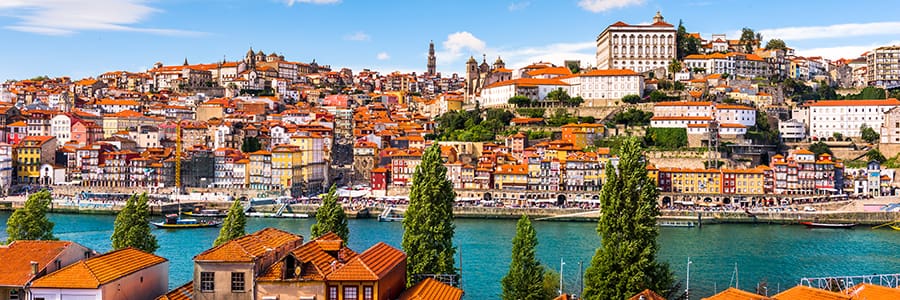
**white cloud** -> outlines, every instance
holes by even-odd
[[[382,52],[378,53],[377,56],[376,56],[378,60],[386,60],[390,59],[390,55],[386,52]]]
[[[528,1],[524,1],[520,2],[511,2],[513,3],[509,4],[508,9],[510,11],[514,11],[521,10],[527,8],[530,4],[530,2]]]
[[[825,47],[805,49],[796,49],[795,51],[798,56],[820,56],[824,58],[831,59],[847,58],[850,59],[858,57],[865,52],[870,51],[878,47],[888,45],[896,45],[900,44],[900,40],[896,40],[885,43],[864,45],[854,45],[830,47]]]
[[[596,13],[624,7],[643,4],[646,0],[582,0],[578,2],[578,6],[586,10]]]
[[[759,30],[765,38],[776,38],[786,40],[801,40],[818,39],[841,38],[860,36],[887,35],[895,35],[900,34],[900,22],[874,22],[872,23],[859,23],[837,24],[825,26],[791,27]]]
[[[372,38],[369,35],[363,32],[359,31],[349,35],[345,35],[344,39],[350,41],[368,41]]]
[[[435,55],[446,62],[454,62],[459,58],[466,54],[473,55],[484,53],[486,46],[485,42],[479,39],[472,34],[464,31],[450,34],[442,44],[444,49]]]
[[[298,3],[315,4],[336,4],[341,2],[341,0],[282,0],[289,6],[293,6],[293,5]]]
[[[66,0],[22,1],[11,0],[0,3],[0,12],[6,12],[18,19],[18,23],[4,27],[11,30],[48,35],[67,35],[82,31],[123,31],[147,33],[161,35],[194,36],[205,33],[174,29],[146,28],[130,26],[146,20],[150,15],[161,11],[157,9],[144,4],[145,0],[94,0],[88,1]]]

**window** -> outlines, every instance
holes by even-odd
[[[245,290],[245,273],[243,272],[232,272],[231,275],[231,288],[232,292],[244,292]]]
[[[17,289],[13,289],[9,291],[9,295],[8,299],[11,300],[18,300],[20,299],[18,290]]]
[[[336,286],[329,286],[327,296],[326,295],[327,300],[337,300],[338,298],[338,287]]]
[[[373,294],[373,287],[371,286],[364,286],[363,289],[363,300],[372,300],[374,299]]]
[[[213,272],[201,272],[200,275],[200,286],[201,292],[213,292],[214,290],[215,273]]]
[[[343,299],[346,300],[358,299],[358,287],[354,286],[345,286],[343,292]]]

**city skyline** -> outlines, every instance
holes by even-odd
[[[393,71],[425,73],[429,40],[435,43],[438,71],[445,76],[464,72],[464,60],[472,55],[481,61],[482,53],[491,61],[500,55],[511,67],[520,67],[532,62],[545,61],[561,64],[564,59],[580,59],[584,65],[594,65],[595,38],[607,26],[619,20],[629,23],[647,23],[658,9],[675,26],[681,18],[690,32],[700,32],[705,38],[714,33],[725,33],[735,40],[741,27],[749,27],[763,34],[764,39],[782,38],[801,55],[814,55],[829,58],[854,57],[875,47],[900,43],[900,22],[894,21],[889,11],[874,9],[891,2],[883,1],[845,7],[840,3],[783,3],[771,1],[742,2],[734,1],[670,3],[644,0],[628,1],[586,0],[574,1],[508,1],[485,3],[470,1],[436,2],[365,2],[330,0],[269,0],[252,3],[241,2],[109,0],[86,1],[60,0],[41,2],[15,0],[0,3],[0,37],[15,42],[4,49],[2,79],[22,79],[40,75],[88,77],[115,70],[144,71],[157,61],[167,65],[181,64],[186,58],[191,64],[240,59],[249,47],[286,56],[287,60],[307,62],[314,60],[335,68],[348,67],[356,71],[367,68],[387,73]]]

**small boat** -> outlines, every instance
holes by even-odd
[[[900,231],[900,226],[896,225],[890,225],[888,226],[894,230]]]
[[[801,222],[799,223],[806,226],[809,228],[824,228],[843,229],[847,229],[855,227],[858,224],[854,223],[827,223],[805,222]]]
[[[184,216],[185,215],[196,217],[206,217],[223,218],[227,216],[227,212],[219,211],[221,210],[211,209],[204,209],[197,211],[193,211],[183,212]]]
[[[164,222],[152,222],[150,223],[158,228],[174,229],[197,228],[216,227],[221,225],[222,221],[216,220],[207,220],[199,221],[196,219],[184,219],[180,218],[178,214],[168,214]]]
[[[687,228],[691,228],[696,226],[695,222],[691,221],[658,221],[657,223],[659,227],[676,227]]]

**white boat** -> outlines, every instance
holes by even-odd
[[[663,227],[681,227],[688,228],[695,227],[696,223],[692,221],[678,221],[666,220],[664,221],[659,221],[657,222],[658,226]]]

